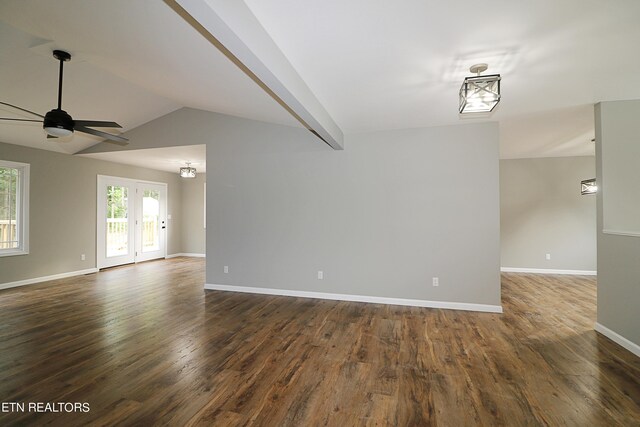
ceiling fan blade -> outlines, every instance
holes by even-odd
[[[128,139],[120,136],[111,134],[82,126],[75,125],[73,129],[77,131],[102,137],[108,140],[107,142],[111,142],[116,143],[120,145],[128,145]]]
[[[0,118],[0,120],[16,121],[29,122],[36,122],[41,123],[44,121],[40,120],[28,119],[10,118]]]
[[[17,106],[9,103],[4,102],[0,102],[0,104],[8,106],[34,115],[40,117],[44,119],[44,116],[40,114],[34,112]]]
[[[120,125],[114,122],[106,121],[79,120],[75,120],[74,122],[76,126],[91,127],[115,128],[123,128]]]

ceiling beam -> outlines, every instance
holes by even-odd
[[[343,149],[343,133],[254,15],[243,1],[213,0],[164,0],[169,5],[208,40],[213,44],[309,130],[337,151]]]

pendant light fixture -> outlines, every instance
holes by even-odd
[[[477,74],[474,76],[466,77],[460,89],[459,96],[459,114],[480,113],[488,113],[492,111],[500,101],[500,84],[501,78],[499,74],[481,76],[480,74],[488,69],[488,65],[484,63],[476,64],[470,67],[470,72]]]
[[[179,173],[182,178],[195,178],[196,176],[196,169],[192,167],[190,167],[191,162],[186,162],[187,167],[181,167]]]
[[[590,179],[581,181],[581,195],[591,195],[596,194],[598,189],[595,178]]]

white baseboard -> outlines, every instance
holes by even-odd
[[[636,344],[631,341],[599,323],[596,323],[594,328],[596,332],[600,333],[634,354],[640,358],[640,345]]]
[[[39,277],[17,281],[12,282],[8,282],[0,284],[0,289],[5,289],[22,286],[39,283],[47,281],[54,280],[76,276],[90,274],[98,272],[98,268],[91,268],[87,269],[69,272],[46,276]]]
[[[207,254],[201,253],[174,253],[176,254],[171,254],[166,256],[165,259],[168,259],[178,257],[192,257],[205,258]]]
[[[604,229],[602,230],[603,234],[618,235],[623,236],[640,237],[640,233],[636,231],[615,230],[608,229]]]
[[[597,275],[597,271],[585,270],[573,270],[551,269],[525,268],[506,267],[501,267],[501,272],[512,272],[523,273],[546,274],[574,275]]]
[[[248,293],[311,298],[324,299],[342,301],[360,302],[380,304],[410,306],[447,309],[473,311],[495,313],[502,313],[502,306],[467,303],[435,301],[369,296],[341,294],[279,289],[250,287],[214,284],[205,284],[203,289]]]

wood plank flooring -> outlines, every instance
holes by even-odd
[[[49,282],[0,292],[0,401],[5,402],[89,402],[89,413],[0,413],[0,425],[171,425],[346,426],[371,425],[418,426],[519,425],[640,426],[640,359],[593,331],[595,319],[595,279],[587,277],[503,274],[503,315],[494,314],[204,291],[204,259],[177,258],[112,269],[101,273]]]

